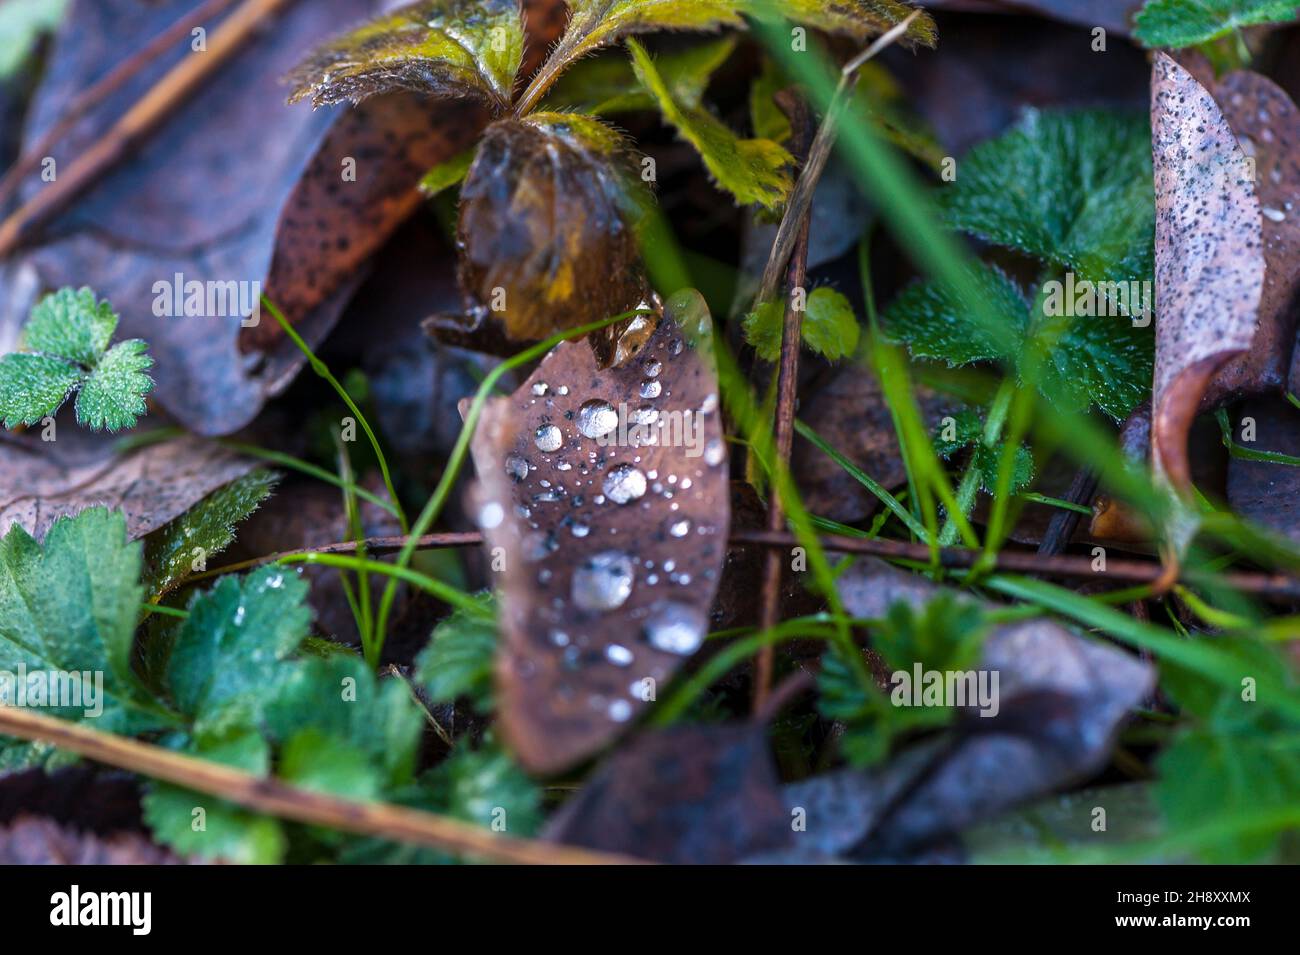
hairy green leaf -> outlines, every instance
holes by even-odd
[[[434,702],[451,703],[463,697],[481,714],[492,711],[492,685],[495,656],[498,640],[494,597],[488,592],[477,597],[482,609],[480,614],[458,609],[437,625],[432,634],[430,642],[417,658],[415,677]]]
[[[287,782],[308,789],[348,798],[367,801],[377,798],[381,788],[377,774],[366,754],[346,741],[309,726],[289,739],[282,752],[278,775]]]
[[[114,732],[152,726],[154,720],[132,706],[140,694],[130,665],[133,636],[142,592],[138,582],[141,560],[141,545],[127,541],[124,516],[99,507],[54,522],[41,545],[16,524],[0,542],[0,670],[16,674],[20,665],[30,673],[66,675],[80,684],[81,705],[50,706],[54,714],[78,720],[102,706],[102,714],[94,714],[98,726]],[[10,699],[18,687],[0,684],[0,692]],[[102,680],[102,697],[93,701],[95,685]]]
[[[466,96],[484,99],[503,110],[511,101],[514,81],[521,62],[524,36],[518,0],[427,0],[398,9],[318,49],[289,76],[294,88],[289,102],[311,97],[316,107],[347,101],[357,103],[373,95],[399,89],[448,96]]]
[[[163,783],[151,783],[142,800],[145,820],[151,828],[156,839],[180,854],[241,864],[274,864],[282,861],[288,843],[280,823],[273,818],[257,815],[233,804],[202,793]],[[265,742],[255,733],[246,733],[202,747],[187,747],[191,755],[261,776],[269,773],[270,753]]]
[[[780,206],[788,196],[792,183],[790,171],[794,160],[783,147],[769,140],[740,138],[703,107],[691,107],[678,100],[644,48],[631,39],[628,43],[637,76],[657,102],[664,116],[700,153],[705,165],[719,187],[732,194],[741,205],[757,204],[772,211]]]
[[[227,734],[235,728],[250,728],[259,725],[266,701],[287,673],[280,662],[297,648],[308,631],[312,613],[304,603],[308,585],[296,575],[280,566],[269,566],[253,572],[242,580],[234,576],[222,577],[210,591],[195,598],[178,632],[165,678],[178,709],[194,721],[194,733],[200,738]]]
[[[987,493],[994,494],[1004,442],[999,442],[990,447],[983,442],[985,423],[979,413],[969,408],[954,414],[951,424],[945,420],[940,425],[934,438],[934,450],[946,460],[967,447],[973,447],[971,464],[981,475],[981,488]],[[1010,493],[1015,494],[1029,485],[1034,475],[1033,455],[1023,444],[1018,447],[1014,458]]]
[[[460,183],[465,179],[477,153],[477,147],[472,147],[430,169],[420,181],[419,188],[424,197],[431,198]]]
[[[1269,23],[1293,21],[1300,9],[1293,0],[1150,0],[1136,15],[1134,36],[1147,47],[1186,47],[1216,39],[1247,26]]]
[[[815,353],[834,361],[856,353],[860,329],[848,299],[840,293],[828,287],[820,287],[809,293],[801,325],[801,342]],[[780,301],[763,302],[743,319],[743,325],[747,341],[764,361],[773,362],[779,359],[785,306]]]
[[[956,180],[942,189],[939,203],[949,225],[993,243],[1012,248],[1078,273],[1077,278],[1093,282],[1150,281],[1153,273],[1154,201],[1149,121],[1145,114],[1121,114],[1097,110],[1043,112],[1028,110],[1019,124],[1009,132],[976,146],[958,163]]]
[[[207,559],[225,549],[235,538],[234,526],[249,517],[271,493],[279,478],[274,472],[258,469],[220,488],[186,512],[145,538],[145,563],[144,582],[147,594],[156,595],[190,573],[203,570]]]
[[[1031,306],[1013,280],[994,266],[978,264],[972,274],[972,283],[986,303],[1007,321],[1001,335],[979,323],[972,303],[960,301],[948,287],[937,283],[914,284],[901,293],[882,317],[886,332],[892,339],[905,343],[913,356],[942,360],[954,366],[985,360],[1020,362],[1031,329],[1048,344],[1045,359],[1036,376],[1038,390],[1060,407],[1080,410],[1093,403],[1119,421],[1148,395],[1154,358],[1154,342],[1149,328],[1135,326],[1129,318],[1104,315],[1041,315],[1031,324]]]
[[[146,411],[145,398],[154,383],[146,373],[153,363],[142,340],[130,340],[108,348],[119,318],[107,302],[98,302],[92,290],[64,288],[45,297],[33,310],[23,336],[25,351],[0,358],[0,421],[7,427],[34,424],[55,413],[71,393],[79,391],[75,407],[78,421],[94,429],[118,430],[131,426]]]

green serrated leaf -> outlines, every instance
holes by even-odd
[[[991,447],[983,443],[985,423],[979,413],[967,408],[954,415],[952,423],[942,422],[933,439],[935,452],[946,460],[963,449],[973,446],[971,464],[981,475],[981,489],[990,494],[994,494],[1001,455],[1006,442],[999,441]],[[1014,457],[1010,493],[1015,494],[1029,485],[1034,475],[1033,457],[1029,448],[1021,444]]]
[[[486,593],[476,596],[483,610],[479,614],[458,609],[437,625],[432,634],[430,642],[416,660],[415,679],[423,686],[432,702],[452,703],[461,698],[466,698],[477,712],[491,713],[494,664],[498,638],[493,595]]]
[[[260,469],[251,472],[215,491],[188,511],[146,537],[144,584],[147,595],[157,595],[193,571],[195,560],[205,560],[225,549],[235,538],[234,526],[249,517],[271,493],[279,478],[274,472]]]
[[[17,353],[0,357],[0,424],[11,429],[20,425],[32,425],[55,413],[85,376],[79,368],[60,359],[43,355]]]
[[[300,731],[288,740],[282,752],[277,774],[287,782],[308,789],[352,799],[367,801],[377,798],[381,789],[380,780],[366,753],[345,740],[326,733],[315,727],[309,727]]]
[[[223,577],[209,592],[196,596],[190,605],[189,615],[178,630],[165,681],[179,710],[194,720],[194,733],[200,738],[229,734],[233,729],[259,725],[266,702],[286,673],[280,662],[295,650],[307,633],[312,613],[304,603],[308,585],[291,571],[273,565],[255,571],[242,580],[233,576]]]
[[[833,362],[856,353],[860,329],[848,299],[830,287],[820,287],[809,293],[801,325],[801,339],[803,346]],[[764,361],[775,362],[779,359],[784,317],[783,302],[774,301],[761,304],[742,320],[747,341]]]
[[[1134,36],[1146,47],[1186,47],[1213,40],[1245,27],[1262,24],[1294,21],[1300,9],[1293,0],[1150,0],[1136,15]]]
[[[1081,411],[1093,403],[1117,420],[1122,420],[1149,392],[1154,356],[1154,340],[1149,328],[1137,327],[1128,318],[1100,315],[1040,316],[1034,331],[1050,345],[1035,384],[1043,394],[1060,407]],[[972,304],[958,300],[947,286],[936,283],[910,285],[891,305],[882,319],[889,337],[906,344],[912,356],[942,360],[953,366],[986,360],[1013,362],[1022,358],[1030,325],[1030,307],[1016,283],[996,267],[979,263],[972,274],[972,282],[986,302],[1006,319],[1006,333],[998,337],[976,320]]]
[[[618,52],[579,61],[564,74],[548,94],[547,102],[555,104],[557,109],[607,115],[634,111],[658,109],[656,101],[641,85],[627,57]],[[732,54],[738,40],[733,35],[666,52],[657,59],[656,66],[677,100],[687,107],[697,107],[712,76]]]
[[[401,786],[411,782],[422,724],[421,714],[402,679],[378,680],[359,657],[342,655],[325,658],[311,658],[289,665],[265,700],[265,728],[272,739],[284,743],[308,728],[347,742],[380,769],[384,786]]]
[[[448,815],[514,836],[532,836],[541,823],[540,791],[528,776],[506,752],[495,746],[486,746],[475,751],[459,748],[427,775],[426,783],[436,804]]]
[[[147,345],[143,340],[134,339],[119,343],[107,351],[82,383],[76,401],[76,413],[78,422],[95,430],[117,431],[134,425],[138,417],[146,412],[145,395],[153,388],[153,380],[145,373],[153,364],[153,359],[146,353]]]
[[[347,101],[357,103],[375,94],[401,89],[447,96],[469,96],[487,100],[502,109],[509,103],[522,56],[524,34],[518,0],[427,0],[398,9],[320,48],[290,74],[292,103],[310,96],[317,107]]]
[[[251,813],[236,805],[205,794],[164,783],[151,783],[142,800],[144,816],[156,839],[181,855],[220,860],[238,864],[275,864],[283,861],[287,840],[280,823],[275,819]],[[202,747],[189,747],[192,755],[261,776],[269,773],[270,753],[265,742],[256,733],[245,733]]]
[[[24,350],[49,355],[87,366],[93,366],[103,357],[118,323],[118,316],[108,302],[98,300],[90,287],[77,290],[63,288],[43,298],[33,309],[23,335]]]
[[[714,116],[701,107],[690,107],[677,100],[647,52],[636,41],[628,40],[628,46],[632,53],[634,70],[644,86],[655,98],[663,115],[698,151],[717,185],[734,196],[741,205],[757,204],[769,210],[777,209],[786,199],[792,186],[790,171],[794,160],[783,147],[769,140],[740,138]]]
[[[904,343],[913,356],[945,361],[953,367],[983,360],[1009,360],[1019,355],[1028,323],[1028,303],[1016,283],[998,268],[981,264],[975,266],[971,274],[972,287],[978,289],[980,298],[1005,320],[1006,331],[996,336],[973,319],[973,304],[960,300],[947,285],[936,283],[917,283],[906,288],[887,309],[882,319],[885,331],[891,339]]]
[[[1079,279],[1095,282],[1150,281],[1153,273],[1154,201],[1149,120],[1146,115],[1093,110],[1063,112],[1029,110],[1010,132],[976,146],[957,165],[957,179],[940,190],[940,207],[949,226],[1074,271]]]
[[[91,716],[102,730],[121,731],[152,726],[154,720],[131,708],[140,693],[129,662],[141,595],[138,579],[141,561],[140,544],[127,541],[124,515],[93,507],[71,518],[59,518],[51,527],[42,545],[16,524],[0,542],[0,670],[15,674],[21,665],[30,673],[79,675],[82,705],[49,706],[52,713],[72,720]],[[102,681],[102,698],[93,702],[94,686]]]

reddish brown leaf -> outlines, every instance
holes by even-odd
[[[1152,79],[1153,156],[1156,198],[1155,276],[1158,307],[1152,437],[1154,464],[1180,490],[1191,484],[1186,445],[1191,423],[1211,379],[1226,363],[1249,348],[1256,331],[1264,271],[1260,205],[1244,154],[1212,95],[1185,69],[1163,53],[1156,55]]]
[[[527,768],[540,774],[562,769],[601,749],[645,707],[650,690],[661,686],[701,643],[725,553],[729,521],[726,456],[718,410],[717,385],[708,350],[710,319],[699,293],[684,292],[667,304],[663,319],[636,356],[611,369],[599,370],[592,349],[582,340],[557,346],[511,398],[494,400],[484,411],[472,449],[481,484],[479,516],[491,555],[505,560],[501,618],[503,638],[498,667],[501,729]],[[649,435],[666,441],[637,444],[637,419],[651,427],[676,429]]]
[[[21,816],[7,827],[0,827],[0,865],[158,865],[185,864],[182,860],[135,833],[121,833],[106,837],[84,834],[49,820],[32,816]]]
[[[554,841],[632,855],[671,864],[726,864],[750,856],[787,849],[793,844],[791,817],[783,801],[763,726],[684,726],[647,733],[611,757],[577,795],[570,799],[550,821],[544,835]]]
[[[114,453],[114,440],[79,432],[70,420],[59,429],[57,442],[42,442],[34,432],[18,437],[0,434],[0,536],[16,524],[41,539],[55,519],[99,505],[125,512],[129,538],[137,539],[178,517],[213,491],[249,472],[256,464],[211,442],[188,436],[147,446],[125,454]]]

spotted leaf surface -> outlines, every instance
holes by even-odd
[[[399,90],[485,99],[503,107],[509,103],[514,80],[521,62],[525,35],[517,0],[431,0],[403,7],[320,48],[289,77],[294,86],[291,102],[310,97],[317,107],[347,101],[356,103],[377,94]]]
[[[478,514],[493,559],[505,560],[501,600],[502,641],[497,662],[499,721],[505,737],[529,771],[548,774],[571,765],[599,750],[649,706],[679,665],[701,645],[726,548],[729,519],[726,454],[719,417],[717,383],[708,352],[709,315],[699,294],[688,290],[672,299],[656,329],[627,361],[602,371],[584,341],[558,346],[512,397],[497,400],[484,411],[472,446],[480,480]]]
[[[1165,54],[1157,54],[1153,69],[1151,105],[1156,202],[1155,278],[1157,303],[1152,442],[1157,466],[1179,487],[1190,484],[1186,445],[1188,430],[1207,386],[1217,369],[1252,345],[1265,275],[1260,205],[1245,154],[1212,96],[1189,72]]]

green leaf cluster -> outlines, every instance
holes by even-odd
[[[34,424],[55,413],[68,397],[76,392],[76,420],[93,429],[115,431],[132,426],[145,411],[145,397],[154,385],[147,372],[154,362],[146,353],[147,344],[137,338],[109,346],[119,318],[107,302],[99,301],[92,290],[64,288],[43,298],[34,308],[25,328],[19,352],[0,357],[0,424],[8,428]]]

